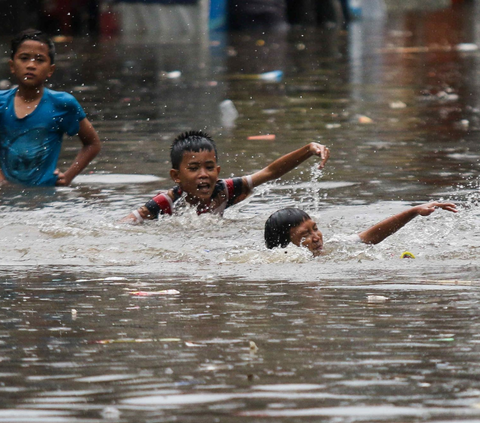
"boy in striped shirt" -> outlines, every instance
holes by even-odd
[[[171,157],[172,167],[170,175],[176,186],[164,193],[159,193],[145,204],[125,217],[122,221],[134,223],[140,223],[147,219],[156,219],[159,215],[166,214],[171,215],[180,204],[196,207],[197,214],[210,213],[222,215],[225,209],[243,200],[252,192],[253,188],[282,176],[313,155],[322,157],[319,168],[323,168],[329,157],[329,149],[322,145],[315,143],[311,143],[276,160],[263,169],[248,176],[225,179],[218,179],[220,167],[217,163],[217,151],[215,143],[207,134],[200,131],[191,131],[179,135],[171,145]]]

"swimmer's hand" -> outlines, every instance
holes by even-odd
[[[457,213],[458,211],[454,203],[446,202],[445,203],[439,202],[432,202],[424,204],[413,207],[414,211],[419,215],[424,216],[428,216],[433,213],[436,209],[440,208],[452,212]]]
[[[252,186],[253,188],[270,181],[281,177],[295,168],[313,155],[320,156],[322,160],[319,166],[319,170],[323,168],[329,157],[330,153],[328,148],[323,145],[316,143],[310,143],[277,159],[261,170],[256,172],[251,176]]]
[[[326,146],[316,143],[313,142],[309,144],[309,150],[312,155],[315,155],[321,157],[321,161],[318,167],[318,169],[323,169],[330,156],[330,152],[328,148]]]

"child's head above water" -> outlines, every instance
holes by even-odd
[[[264,235],[267,248],[272,249],[276,247],[285,247],[291,242],[296,245],[306,247],[315,255],[319,255],[323,247],[323,238],[322,234],[318,229],[316,224],[307,213],[302,210],[294,208],[284,208],[273,213],[267,220],[265,224],[265,231]]]
[[[30,40],[37,41],[44,44],[48,47],[48,56],[50,59],[51,64],[54,64],[55,56],[55,46],[51,39],[46,34],[41,31],[34,29],[28,29],[19,33],[12,39],[11,44],[11,59],[13,60],[15,55],[20,47],[25,41]]]
[[[220,168],[217,164],[217,152],[215,143],[208,135],[200,131],[190,131],[177,137],[172,144],[171,149],[171,155],[172,167],[170,174],[172,179],[187,195],[187,201],[191,204],[202,204],[209,205],[219,176]]]
[[[170,156],[172,165],[172,169],[180,170],[180,165],[184,157],[184,152],[192,152],[209,151],[214,153],[215,159],[217,162],[217,151],[215,143],[209,135],[201,131],[190,131],[181,134],[172,142]]]

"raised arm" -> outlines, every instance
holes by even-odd
[[[362,241],[367,244],[377,244],[400,229],[418,215],[423,216],[427,216],[433,213],[436,209],[440,208],[446,210],[456,213],[457,212],[456,205],[452,203],[431,202],[413,207],[389,218],[358,234]]]
[[[283,156],[273,162],[263,169],[257,172],[252,175],[252,185],[255,187],[272,180],[279,178],[290,171],[313,155],[319,156],[321,157],[321,161],[319,165],[319,169],[322,169],[325,165],[329,157],[329,149],[323,145],[316,143],[310,143],[310,144]]]
[[[57,186],[68,186],[71,182],[93,159],[99,152],[101,148],[101,145],[99,137],[92,125],[86,117],[80,123],[80,127],[78,135],[83,145],[72,164],[64,173],[58,172]]]

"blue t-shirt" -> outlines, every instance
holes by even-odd
[[[30,186],[54,186],[58,177],[54,174],[61,148],[63,133],[73,136],[79,132],[79,124],[86,116],[78,101],[70,94],[63,92],[58,92],[44,88],[42,99],[33,112],[21,119],[16,116],[14,106],[14,100],[17,88],[0,92],[0,163],[1,169],[6,179],[12,182]]]

